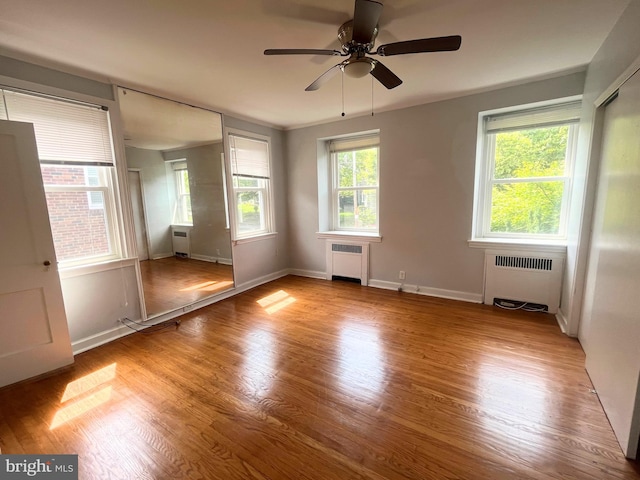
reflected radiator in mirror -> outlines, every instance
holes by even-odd
[[[175,256],[185,258],[191,258],[190,237],[190,233],[191,227],[185,226],[171,226],[172,236],[173,252]]]

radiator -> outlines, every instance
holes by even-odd
[[[172,238],[173,252],[175,256],[187,258],[191,257],[190,244],[190,227],[176,226],[171,226]]]
[[[496,298],[515,301],[546,305],[550,313],[556,313],[559,307],[562,284],[562,279],[564,256],[559,254],[550,255],[501,253],[486,251],[485,256],[485,277],[484,304],[493,304]]]
[[[359,279],[362,285],[368,286],[369,243],[339,242],[332,240],[328,240],[326,246],[326,251],[327,279],[330,280],[336,277],[342,277],[355,279]]]

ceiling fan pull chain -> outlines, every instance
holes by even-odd
[[[374,116],[374,78],[375,77],[371,76],[371,116]]]
[[[341,116],[343,117],[345,116],[344,107],[344,69],[341,69],[341,80],[342,98],[342,112]]]

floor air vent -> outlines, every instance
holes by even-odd
[[[369,243],[364,243],[338,242],[334,240],[327,240],[326,253],[326,261],[327,267],[326,278],[331,281],[333,278],[348,279],[358,279],[362,285],[368,285],[368,257]]]
[[[494,304],[495,299],[507,299],[513,302],[524,302],[546,306],[550,313],[556,313],[559,307],[564,256],[559,254],[539,256],[539,254],[507,255],[488,251],[485,255],[485,281],[484,304]]]

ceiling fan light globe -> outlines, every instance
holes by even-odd
[[[344,70],[347,76],[354,78],[361,78],[365,76],[371,72],[372,68],[372,64],[368,62],[364,61],[358,61],[356,62],[352,62],[345,66]]]

